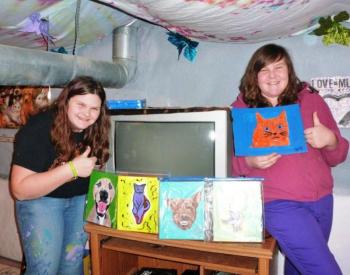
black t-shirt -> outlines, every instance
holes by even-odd
[[[23,126],[17,133],[15,138],[14,151],[12,163],[38,173],[48,171],[57,156],[55,149],[51,141],[50,134],[50,130],[52,126],[53,118],[53,111],[48,111],[42,112],[30,118],[26,125]],[[88,190],[89,178],[80,178],[66,183],[56,189],[47,195],[45,196],[61,198],[67,198],[79,195],[86,194]],[[74,137],[77,143],[83,141],[83,133],[77,133]]]

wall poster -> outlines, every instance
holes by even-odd
[[[321,77],[311,78],[311,84],[314,88],[318,90],[320,95],[321,95],[329,106],[332,112],[333,116],[337,123],[339,127],[350,128],[350,76],[334,76],[332,77]]]
[[[18,128],[26,123],[29,117],[49,105],[49,93],[50,87],[41,87],[19,86],[2,86],[0,89],[0,128]]]

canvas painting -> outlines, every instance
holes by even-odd
[[[225,179],[214,179],[210,180],[212,183],[212,241],[243,242],[263,242],[263,210],[262,187],[262,179],[244,178],[227,178]]]
[[[87,196],[87,200],[85,210],[85,220],[94,223],[108,227],[116,228],[116,217],[117,195],[117,182],[118,176],[113,173],[95,170],[94,170],[90,177],[89,190]]]
[[[120,175],[118,177],[118,202],[117,225],[117,229],[121,230],[151,233],[158,233],[158,217],[159,187],[159,179],[155,176],[142,176]]]
[[[8,86],[4,86],[0,88],[0,128],[18,128],[26,123],[29,117],[34,114],[38,112],[42,109],[48,106],[49,102],[48,94],[50,89],[47,87],[26,87]]]
[[[213,180],[209,178],[205,178],[204,191],[204,240],[207,241],[213,241]]]
[[[284,106],[260,108],[232,108],[234,147],[236,156],[251,156],[264,155],[275,152],[281,154],[303,153],[307,151],[307,147],[303,131],[304,130],[299,104],[293,104]]]
[[[160,191],[159,212],[160,210],[159,235],[159,239],[179,239],[204,240],[204,196],[203,192],[204,188],[204,181],[202,180],[178,179],[173,181],[171,178],[160,182]]]

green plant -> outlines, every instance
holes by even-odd
[[[325,17],[321,17],[318,22],[320,26],[312,32],[310,34],[319,36],[323,36],[322,41],[325,45],[336,44],[334,43],[340,44],[345,46],[349,46],[350,42],[350,29],[340,23],[349,20],[349,15],[346,11],[342,11],[333,17],[329,16]]]

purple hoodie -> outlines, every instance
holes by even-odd
[[[313,127],[313,112],[317,112],[320,122],[333,131],[339,141],[336,149],[330,151],[325,149],[315,149],[308,145],[308,151],[305,153],[300,153],[288,155],[284,155],[272,166],[266,169],[249,168],[244,157],[233,157],[233,176],[260,177],[264,177],[264,201],[266,202],[279,199],[301,201],[316,201],[324,196],[332,193],[333,187],[333,178],[331,172],[331,168],[344,161],[347,157],[349,146],[349,142],[341,136],[340,132],[328,106],[320,95],[316,93],[311,93],[307,85],[299,94],[297,102],[300,106],[304,129]],[[246,108],[247,106],[243,101],[241,93],[233,104],[233,108]]]

